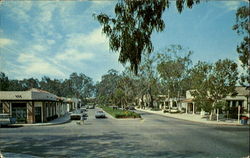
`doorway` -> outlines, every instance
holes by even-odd
[[[37,123],[41,123],[42,122],[41,115],[42,117],[41,111],[41,107],[35,107],[35,122]]]
[[[12,103],[12,117],[15,118],[16,118],[16,122],[19,123],[27,123],[27,108],[26,103]]]

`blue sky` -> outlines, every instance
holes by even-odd
[[[61,79],[68,78],[72,72],[83,73],[97,81],[110,69],[123,70],[123,66],[117,61],[119,54],[109,51],[108,41],[102,33],[100,24],[94,20],[92,14],[104,12],[110,15],[114,15],[113,11],[116,1],[85,1],[81,2],[73,1],[59,1],[55,2],[49,1],[2,1],[0,5],[0,71],[6,73],[9,78],[14,79],[20,79],[33,77],[39,79],[44,76]],[[230,1],[213,1],[203,2],[195,6],[191,9],[185,9],[182,14],[177,13],[174,2],[171,3],[171,8],[166,10],[163,16],[166,24],[165,30],[160,33],[154,33],[152,38],[155,51],[162,50],[172,44],[179,44],[193,51],[192,59],[195,64],[199,60],[213,62],[219,59],[229,58],[240,64],[238,58],[236,51],[236,46],[240,42],[242,37],[238,36],[231,28],[235,22],[235,13],[237,8],[247,3],[243,1]]]

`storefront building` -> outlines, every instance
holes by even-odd
[[[41,90],[33,88],[27,91],[0,91],[0,113],[9,114],[10,116],[11,117],[16,119],[16,123],[30,123],[28,124],[37,123],[42,123],[47,122],[56,118],[64,115],[67,111],[67,103],[65,99],[63,98],[57,97],[57,96],[46,91]]]
[[[235,88],[235,94],[231,94],[226,96],[226,97],[221,100],[223,100],[227,102],[227,107],[223,107],[226,108],[230,108],[235,107],[236,111],[237,114],[238,112],[239,106],[242,111],[243,115],[250,116],[250,101],[249,89],[248,89],[245,87],[238,86],[236,87]],[[186,109],[186,113],[191,113],[195,114],[196,110],[196,106],[194,100],[193,102],[194,97],[191,95],[191,91],[193,91],[194,90],[189,90],[187,91],[186,92],[186,98],[183,102],[184,105],[185,103]]]

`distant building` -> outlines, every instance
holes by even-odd
[[[180,111],[184,108],[182,102],[185,98],[184,97],[176,98],[168,98],[167,95],[156,95],[158,96],[153,96],[154,99],[153,104],[153,108],[162,109],[160,110],[167,109],[175,109]],[[145,95],[141,98],[137,98],[138,106],[143,107],[149,108],[150,97],[149,95]]]
[[[245,88],[247,87],[238,86],[234,89],[236,90],[236,94],[232,95],[228,95],[224,100],[227,102],[227,106],[231,108],[234,107],[236,107],[240,106],[243,111],[244,109],[243,113],[246,115],[250,116],[250,93],[249,89]]]
[[[67,101],[65,98],[59,97],[46,91],[41,90],[32,88],[33,89],[31,89],[27,91],[0,91],[0,113],[6,113],[12,115],[10,116],[16,118],[17,123],[37,123],[46,122],[56,118],[64,115],[67,111]],[[75,109],[75,106],[71,107]]]
[[[244,114],[249,116],[250,112],[250,99],[249,90],[245,88],[247,87],[237,86],[235,89],[236,93],[234,94],[227,95],[223,100],[224,100],[227,102],[227,106],[231,108],[240,106],[240,109],[244,109]],[[183,103],[186,108],[186,112],[189,113],[195,113],[197,108],[193,100],[195,98],[191,95],[191,91],[193,90],[190,90],[186,91],[186,98],[187,99],[183,100]]]
[[[65,99],[67,103],[67,112],[69,112],[77,108],[81,107],[81,100],[76,98],[65,98]]]

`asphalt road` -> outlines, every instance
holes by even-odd
[[[219,158],[223,157],[228,158],[241,158],[249,155],[249,127],[234,126],[236,127],[223,126],[207,125],[180,120],[153,114],[141,112],[143,120],[118,120],[114,119],[109,116],[105,119],[95,119],[94,114],[95,109],[88,110],[88,119],[83,125],[77,124],[77,120],[62,125],[46,126],[34,126],[14,128],[0,128],[0,149],[4,155],[11,155],[11,153],[26,154],[24,157],[28,155],[43,157],[110,157],[114,158],[123,157],[167,157],[180,158],[184,157],[207,158]]]

